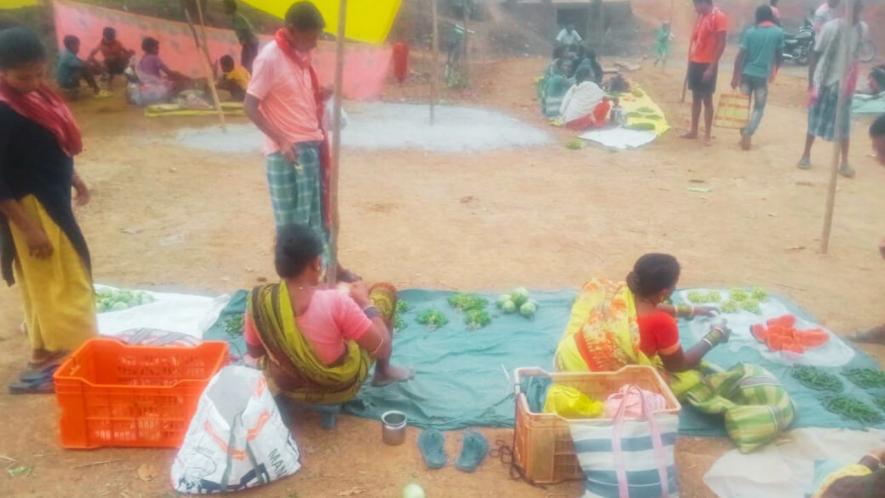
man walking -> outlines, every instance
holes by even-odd
[[[712,0],[693,0],[698,17],[692,36],[687,79],[693,98],[692,106],[691,129],[683,138],[694,139],[698,138],[699,123],[702,106],[704,111],[705,130],[704,145],[710,145],[712,140],[713,106],[713,97],[716,87],[719,62],[725,49],[728,24],[727,16],[719,9],[714,6]]]
[[[285,27],[276,32],[274,41],[266,45],[257,56],[244,104],[247,116],[266,136],[265,148],[268,183],[277,230],[289,224],[300,223],[313,228],[323,241],[325,261],[329,259],[328,249],[330,232],[328,224],[329,210],[326,181],[329,156],[327,137],[322,127],[324,101],[329,91],[321,88],[311,61],[311,54],[325,26],[324,20],[318,9],[309,1],[298,1],[290,7],[285,17]],[[339,269],[339,279],[350,280],[353,276]]]
[[[817,137],[830,141],[839,141],[841,148],[841,165],[838,173],[850,179],[855,175],[855,171],[848,163],[851,115],[850,111],[851,97],[855,92],[858,75],[857,57],[863,41],[865,26],[860,17],[862,2],[858,0],[849,18],[837,18],[825,23],[816,42],[809,68],[809,84],[808,88],[811,101],[808,113],[808,127],[804,152],[798,164],[799,169],[811,169],[811,149]],[[838,109],[840,88],[845,94],[843,109]],[[842,82],[843,75],[847,75],[843,87]]]
[[[741,48],[735,61],[731,85],[734,90],[740,87],[743,94],[752,97],[754,104],[749,123],[741,131],[741,147],[745,150],[750,150],[752,137],[758,128],[762,118],[767,101],[768,91],[768,82],[773,81],[781,64],[784,40],[784,31],[777,25],[772,8],[763,4],[756,9],[756,24],[745,33],[741,43]]]

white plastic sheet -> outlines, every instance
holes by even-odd
[[[223,295],[215,298],[195,295],[143,291],[154,298],[154,302],[120,311],[98,314],[98,326],[100,334],[108,336],[117,336],[126,331],[136,329],[154,329],[180,333],[201,339],[204,333],[216,320],[230,299],[230,295]],[[107,286],[96,285],[96,289],[115,289]]]
[[[722,314],[732,332],[729,342],[719,347],[727,348],[733,352],[745,347],[754,349],[767,359],[773,362],[790,365],[795,364],[822,367],[840,367],[851,361],[856,352],[834,333],[818,324],[804,320],[797,316],[796,329],[801,330],[820,328],[826,330],[830,337],[829,341],[821,347],[809,349],[800,355],[787,352],[773,352],[752,336],[750,329],[752,325],[762,323],[769,319],[792,313],[789,308],[775,297],[770,297],[760,305],[762,314],[758,315],[744,311],[734,313]],[[695,319],[686,323],[695,340],[700,340],[709,330],[709,321]],[[687,298],[688,291],[679,291],[678,294],[685,302],[689,302]],[[729,298],[728,292],[720,292],[724,304]],[[712,289],[692,289],[692,291],[708,292]]]
[[[611,129],[593,130],[578,136],[582,139],[596,142],[606,147],[622,150],[641,147],[655,140],[658,136],[652,131],[643,131],[633,130],[620,127]]]
[[[704,482],[721,498],[754,498],[767,497],[790,498],[804,498],[811,487],[814,479],[815,461],[824,460],[833,460],[847,464],[856,462],[866,453],[885,445],[885,430],[858,431],[839,429],[806,428],[794,430],[785,434],[788,441],[782,444],[772,444],[757,452],[744,454],[732,449],[716,461],[704,477]]]

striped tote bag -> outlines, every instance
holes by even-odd
[[[675,467],[674,447],[678,429],[678,414],[654,413],[647,397],[638,386],[629,386],[627,390],[642,399],[642,416],[629,419],[625,414],[627,403],[623,401],[614,419],[597,419],[573,420],[569,422],[572,437],[579,462],[584,473],[585,491],[584,498],[678,498],[677,472]]]

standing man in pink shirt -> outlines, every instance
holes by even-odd
[[[247,116],[266,136],[265,149],[268,184],[277,229],[295,223],[307,225],[315,231],[323,242],[324,261],[329,262],[330,212],[328,202],[328,182],[329,150],[327,136],[322,127],[324,102],[330,91],[321,87],[311,60],[311,52],[316,46],[325,26],[323,16],[312,3],[300,0],[291,6],[285,15],[285,27],[276,32],[275,39],[261,50],[254,62],[253,72],[244,103]],[[339,280],[353,281],[355,276],[339,267]]]

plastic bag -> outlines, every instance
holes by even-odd
[[[554,413],[562,417],[570,419],[587,418],[595,418],[601,416],[603,409],[603,405],[600,401],[592,399],[582,392],[575,388],[558,384],[554,384],[549,388],[544,408],[544,413]]]
[[[300,469],[300,453],[295,442],[283,421],[261,371],[239,366],[227,366],[213,377],[200,399],[197,411],[192,419],[183,443],[173,463],[171,477],[173,488],[180,493],[203,494],[242,490],[269,483],[293,474]]]

